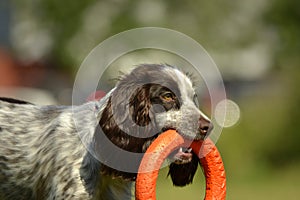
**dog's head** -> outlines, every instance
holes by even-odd
[[[176,129],[180,134],[190,139],[203,139],[209,132],[213,128],[210,120],[199,110],[197,98],[192,82],[189,77],[176,68],[168,65],[141,65],[133,70],[130,74],[124,76],[117,85],[116,89],[112,95],[111,100],[114,118],[116,122],[122,130],[133,136],[147,138],[167,129]]]
[[[174,129],[188,139],[202,139],[212,130],[212,125],[210,121],[198,108],[197,97],[192,82],[189,77],[178,69],[174,67],[167,65],[144,64],[137,67],[128,74],[122,77],[111,94],[106,106],[103,111],[100,121],[100,125],[103,131],[106,135],[114,144],[123,149],[132,152],[141,153],[145,152],[148,147],[155,138],[163,131],[169,129]]]

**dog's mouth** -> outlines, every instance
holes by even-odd
[[[177,149],[170,154],[169,157],[173,163],[174,162],[176,164],[185,164],[191,162],[193,157],[192,148],[182,147],[181,147]]]
[[[155,121],[157,122],[158,128],[159,129],[164,132],[165,131],[169,129],[174,130],[175,130],[181,135],[185,138],[189,140],[204,140],[210,133],[213,128],[211,121],[207,118],[200,115],[200,118],[198,114],[199,113],[194,114],[178,111],[168,111],[168,112],[155,115]]]
[[[162,132],[164,132],[168,130],[174,130],[176,131],[185,138],[189,140],[203,140],[209,136],[212,130],[212,128],[208,128],[203,130],[202,131],[200,127],[195,131],[188,130],[184,130],[178,129],[174,127],[166,127],[162,129]]]

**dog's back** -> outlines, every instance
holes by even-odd
[[[0,194],[5,199],[44,199],[46,198],[51,199],[52,193],[56,195],[61,193],[67,199],[69,194],[73,194],[77,192],[71,187],[72,183],[68,182],[71,176],[76,179],[80,178],[74,169],[74,166],[78,168],[84,152],[75,148],[80,144],[80,139],[74,136],[75,131],[69,130],[75,127],[72,124],[71,117],[62,115],[70,115],[70,113],[64,111],[65,107],[60,107],[50,106],[42,107],[29,104],[19,101],[14,101],[3,99],[7,101],[0,101],[0,173]],[[78,152],[69,153],[71,149]],[[72,168],[68,163],[72,162]],[[60,184],[54,184],[56,182]]]
[[[70,107],[56,106],[37,106],[23,101],[5,98],[0,99],[0,199],[18,200],[39,199],[92,199],[97,195],[99,199],[115,199],[116,197],[109,197],[105,195],[121,195],[119,194],[113,194],[109,191],[100,192],[95,190],[108,190],[111,188],[103,188],[100,183],[104,178],[99,179],[99,172],[89,170],[99,168],[99,162],[94,159],[87,151],[81,140],[80,134],[85,134],[85,140],[89,140],[92,136],[91,131],[96,124],[90,118],[95,117],[94,113],[89,109],[90,105],[86,104],[74,108]],[[124,194],[129,195],[130,189],[130,185],[116,182],[111,184],[112,188],[121,186]],[[74,117],[79,117],[82,124],[77,124],[79,129],[75,126]]]

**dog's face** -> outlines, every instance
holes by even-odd
[[[139,153],[145,152],[152,142],[159,134],[168,129],[175,129],[182,135],[187,138],[193,140],[203,139],[212,129],[212,125],[209,119],[199,110],[195,91],[191,80],[183,73],[179,70],[173,67],[164,65],[141,65],[134,69],[129,74],[122,77],[111,94],[102,114],[99,124],[104,133],[112,143],[122,149],[130,152]],[[198,159],[191,159],[198,157],[193,156],[191,152],[179,152],[179,158],[186,157],[179,161],[187,165],[183,166],[171,165],[170,172],[174,184],[182,186],[192,182],[193,176],[196,171],[198,163]],[[116,177],[121,177],[125,179],[134,180],[137,173],[127,172],[121,172],[103,164],[101,173]],[[114,156],[118,159],[118,152],[113,152]],[[100,146],[105,146],[105,144],[100,144]],[[112,156],[108,156],[111,161]],[[136,167],[140,165],[137,162]]]
[[[209,132],[213,128],[210,120],[199,110],[197,98],[191,79],[179,70],[171,66],[159,65],[144,65],[138,67],[120,81],[112,97],[113,107],[115,118],[122,130],[127,131],[132,135],[143,138],[155,135],[167,129],[175,129],[186,138],[193,139],[203,139]],[[134,131],[128,127],[140,127]],[[120,116],[118,111],[121,111]]]
[[[212,125],[210,121],[199,109],[198,101],[197,96],[193,87],[192,81],[183,73],[177,69],[169,67],[167,67],[162,70],[166,75],[164,80],[168,79],[169,84],[164,87],[160,86],[157,92],[149,93],[155,96],[156,101],[152,101],[152,106],[154,113],[155,111],[154,117],[156,124],[160,130],[173,129],[177,130],[181,134],[185,137],[189,139],[203,139],[209,133],[212,128]],[[159,109],[155,108],[158,107]]]

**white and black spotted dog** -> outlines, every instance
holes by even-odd
[[[137,67],[128,74],[123,76],[117,84],[115,88],[99,101],[94,101],[78,106],[39,106],[19,100],[7,98],[0,98],[0,200],[57,199],[80,199],[129,200],[132,196],[132,187],[140,159],[134,161],[123,157],[120,151],[109,151],[109,143],[126,152],[143,153],[160,133],[167,129],[175,129],[185,137],[192,139],[203,139],[212,128],[210,121],[198,108],[196,95],[191,80],[177,68],[166,65],[145,64]],[[198,163],[198,158],[186,148],[174,154],[175,160],[170,166],[169,173],[175,186],[183,186],[192,182]],[[110,164],[115,162],[122,166],[132,165],[133,170],[129,171],[116,168]]]

